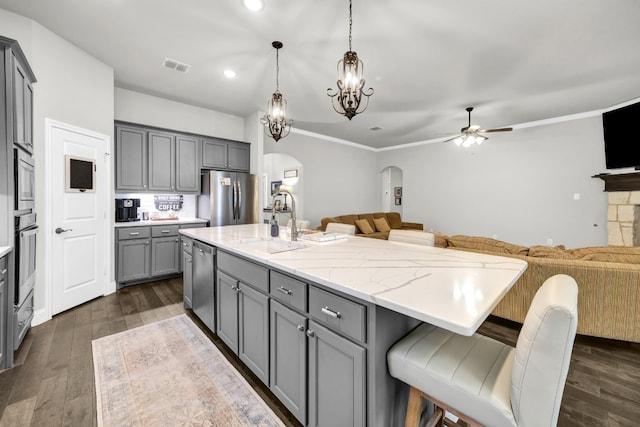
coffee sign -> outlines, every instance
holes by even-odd
[[[154,202],[155,208],[159,211],[181,211],[183,204],[183,195],[154,195]]]

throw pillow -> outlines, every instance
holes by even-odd
[[[374,218],[373,220],[377,231],[382,232],[386,232],[390,231],[390,227],[385,218]]]
[[[571,252],[564,250],[564,246],[560,245],[555,247],[534,245],[529,248],[528,256],[533,257],[547,258],[560,259],[577,259]]]
[[[484,251],[507,254],[527,255],[530,248],[494,239],[483,237],[457,235],[455,236],[450,236],[448,239],[449,246],[462,249],[466,248],[468,249]]]
[[[591,261],[629,263],[640,264],[640,247],[604,246],[606,247],[586,247],[567,250],[577,258],[582,260]]]
[[[359,230],[364,234],[370,234],[374,232],[374,231],[369,223],[366,219],[359,219],[354,221]]]

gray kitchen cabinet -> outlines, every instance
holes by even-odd
[[[364,427],[366,422],[366,367],[365,360],[366,350],[315,322],[311,320],[307,331],[308,341],[308,383],[308,391],[309,419],[307,425],[312,427],[323,426],[351,426]]]
[[[176,191],[182,193],[200,193],[200,163],[198,154],[199,152],[199,142],[197,138],[180,135],[176,135],[176,146],[175,172],[176,182]]]
[[[193,279],[192,256],[192,250],[193,240],[185,236],[181,236],[182,248],[182,259],[181,270],[183,274],[183,298],[184,308],[188,309],[192,309],[192,295]]]
[[[151,281],[161,277],[179,275],[182,271],[182,263],[184,256],[184,239],[179,234],[179,228],[196,227],[202,227],[202,223],[178,225],[128,226],[116,228],[115,236],[116,244],[116,281],[121,286]],[[191,262],[188,275],[192,276]],[[187,252],[191,257],[191,246]],[[189,297],[189,305],[191,305],[191,297]]]
[[[148,179],[147,166],[147,131],[141,128],[125,126],[116,126],[116,158],[115,163],[116,187],[116,191],[146,191]]]
[[[7,338],[7,318],[9,306],[8,290],[7,259],[5,256],[0,259],[0,369],[3,369],[5,365],[8,345]]]
[[[266,385],[269,380],[269,322],[269,298],[265,295],[246,284],[218,270],[217,277],[216,291],[218,298],[216,316],[216,332],[219,338],[229,346],[234,353],[238,355],[248,368],[252,370]]]
[[[216,332],[218,336],[234,353],[238,354],[238,310],[239,312],[238,296],[239,292],[238,281],[234,278],[218,270],[217,274],[216,291],[218,301],[216,315]]]
[[[149,278],[151,271],[151,238],[145,238],[143,239],[121,240],[117,242],[117,279],[118,283],[135,281]]]
[[[202,140],[202,169],[229,170],[248,172],[250,168],[250,144],[242,142],[227,140],[220,138],[206,138]]]
[[[193,276],[192,303],[193,311],[211,331],[215,331],[216,306],[214,289],[216,281],[214,267],[215,263],[216,249],[213,247],[198,241],[194,241],[192,249],[193,267]]]
[[[148,189],[152,191],[171,192],[175,190],[175,135],[162,132],[152,131],[147,132],[148,146],[148,166],[149,170],[148,181]]]
[[[306,333],[308,320],[305,315],[300,314],[272,299],[270,307],[270,389],[285,407],[304,425],[306,424],[307,408],[307,342]]]
[[[180,239],[176,234],[176,236],[153,238],[151,239],[152,245],[151,277],[177,274],[180,272],[180,266],[181,252]]]
[[[28,152],[33,153],[33,135],[32,131],[33,127],[33,89],[32,84],[35,80],[27,69],[15,55],[12,55],[13,69],[13,91],[14,89],[13,104],[14,111],[13,120],[13,142]]]
[[[133,191],[151,191],[165,193],[180,193],[197,194],[200,190],[200,177],[199,138],[148,127],[119,123],[116,127],[116,191],[128,192]]]

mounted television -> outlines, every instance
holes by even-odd
[[[611,169],[633,167],[637,170],[640,170],[640,140],[637,132],[640,121],[640,102],[614,110],[609,111],[602,114],[604,135],[606,168]]]
[[[95,164],[94,160],[90,159],[67,155],[66,158],[66,192],[95,192]]]

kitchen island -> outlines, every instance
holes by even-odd
[[[302,235],[297,242],[290,242],[286,228],[276,240],[270,237],[267,224],[246,225],[180,230],[182,235],[215,248],[215,272],[209,285],[215,300],[215,331],[294,414],[305,426],[332,425],[377,426],[401,425],[404,412],[405,387],[389,376],[386,367],[386,350],[420,322],[427,322],[460,334],[472,335],[526,268],[526,262],[517,259],[372,239],[350,237],[324,242],[305,240]]]

